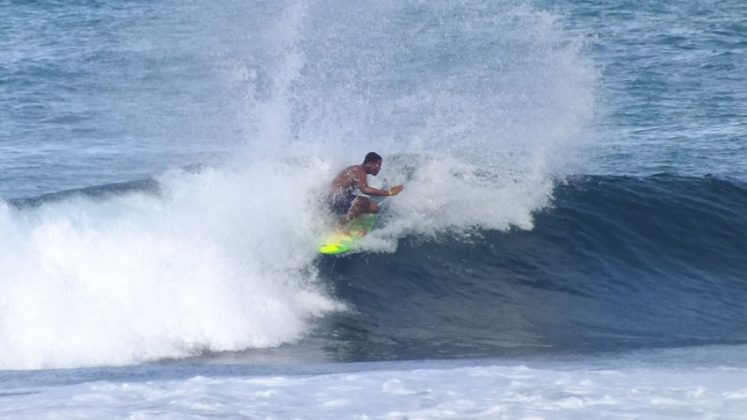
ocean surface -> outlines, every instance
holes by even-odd
[[[747,418],[747,71],[747,3],[735,0],[639,3],[627,1],[238,1],[18,1],[0,1],[0,418],[251,418],[282,419]],[[359,162],[369,150],[385,156],[381,173],[368,181],[379,188],[404,183],[404,192],[383,202],[379,224],[356,253],[340,257],[318,256],[318,241],[334,222],[321,200],[329,182],[341,167]]]

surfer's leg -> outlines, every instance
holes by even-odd
[[[349,221],[354,218],[361,213],[360,205],[360,201],[357,196],[351,195],[346,201],[343,206],[342,212],[343,216],[338,222],[338,227],[343,227],[348,224]]]
[[[350,210],[349,210],[345,219],[346,222],[364,213],[377,213],[379,210],[379,206],[373,201],[366,197],[358,196],[352,203]]]
[[[338,227],[344,227],[351,220],[364,213],[378,213],[379,209],[378,204],[366,197],[358,196],[353,199],[350,205],[350,208],[338,222]]]

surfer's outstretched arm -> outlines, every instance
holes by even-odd
[[[396,195],[404,189],[404,185],[398,185],[388,190],[383,190],[371,187],[367,183],[367,174],[363,171],[356,171],[356,180],[358,184],[360,192],[367,195],[374,196],[391,196]]]

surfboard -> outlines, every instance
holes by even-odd
[[[358,249],[360,242],[368,233],[374,229],[377,218],[377,214],[363,214],[350,221],[346,228],[335,230],[324,238],[319,248],[319,253],[327,255],[337,255],[346,253]]]

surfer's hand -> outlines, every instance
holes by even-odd
[[[402,185],[398,185],[393,187],[389,190],[389,195],[392,196],[399,194],[404,188],[404,186]]]

